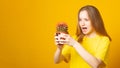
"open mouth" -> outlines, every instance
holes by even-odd
[[[83,27],[81,28],[83,33],[87,31],[87,27]]]
[[[82,27],[83,30],[87,29],[87,27]]]

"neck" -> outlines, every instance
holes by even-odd
[[[95,31],[89,34],[84,35],[89,38],[94,38],[97,34]]]

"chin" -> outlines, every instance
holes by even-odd
[[[83,32],[83,34],[87,35],[88,33],[87,32]]]

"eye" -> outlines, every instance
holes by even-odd
[[[86,18],[83,20],[88,21],[90,20]]]

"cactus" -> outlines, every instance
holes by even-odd
[[[62,40],[66,40],[67,39],[61,36],[63,35],[60,35],[62,33],[68,34],[68,28],[67,24],[63,22],[59,22],[56,27],[56,36],[58,36],[59,35],[60,37],[61,38],[56,38],[56,40],[60,39],[61,40],[63,41],[58,41],[57,40],[58,45],[62,45],[66,42]]]
[[[56,27],[57,33],[62,33],[60,32],[67,34],[68,34],[68,28],[67,24],[63,22],[59,22]]]

